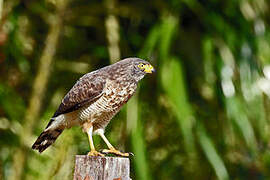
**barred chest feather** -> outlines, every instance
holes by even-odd
[[[87,105],[79,111],[78,116],[79,119],[81,124],[86,123],[84,122],[89,122],[93,123],[94,130],[98,129],[102,129],[106,127],[109,122],[113,117],[130,98],[135,92],[137,87],[137,83],[128,83],[124,81],[118,82],[108,81],[105,88],[102,96],[95,102],[90,105]]]

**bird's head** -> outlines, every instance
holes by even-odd
[[[155,72],[155,70],[152,65],[148,62],[142,59],[134,57],[130,57],[132,58],[126,58],[118,62],[113,65],[114,67],[113,74],[111,75],[115,75],[120,74],[115,72],[120,71],[122,71],[130,77],[134,79],[134,80],[138,82],[140,80],[147,74],[151,74],[151,73]],[[126,73],[127,72],[129,73]]]
[[[135,79],[137,81],[141,80],[146,74],[150,74],[154,72],[155,72],[155,70],[153,66],[148,62],[144,60],[137,58],[133,58],[132,69],[132,75]]]

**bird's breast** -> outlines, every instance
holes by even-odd
[[[102,125],[102,126],[106,126],[108,123],[112,118],[121,108],[129,99],[135,92],[137,85],[132,83],[129,84],[120,82],[116,83],[110,82],[112,83],[108,83],[103,92],[103,94],[98,100],[93,103],[82,108],[79,113],[79,119],[80,119],[82,123],[86,121]]]

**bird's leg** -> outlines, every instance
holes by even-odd
[[[93,134],[93,128],[92,124],[89,128],[89,125],[87,125],[83,127],[86,132],[88,136],[90,147],[90,152],[87,154],[90,156],[104,156],[104,154],[100,153],[97,151],[95,149],[92,136]]]
[[[99,134],[104,141],[108,147],[110,149],[104,149],[100,152],[106,154],[113,154],[118,156],[129,157],[130,154],[128,153],[124,153],[120,151],[115,149],[111,144],[106,137],[105,138],[104,132],[103,130],[99,130],[98,129],[97,134]]]

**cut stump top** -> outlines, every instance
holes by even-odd
[[[74,176],[73,180],[130,180],[130,162],[129,158],[117,157],[102,157],[96,156],[80,155],[76,155],[75,166]]]

